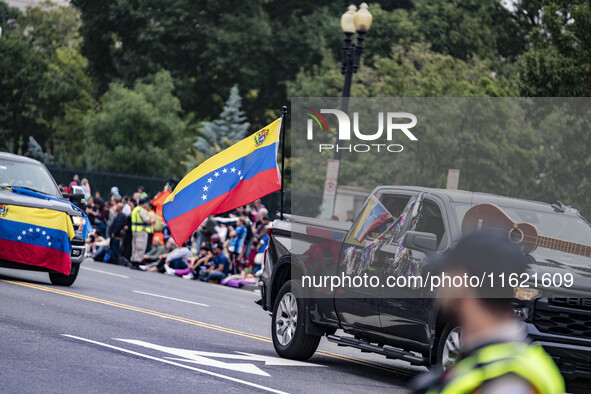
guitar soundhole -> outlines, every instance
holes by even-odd
[[[524,235],[522,231],[520,229],[516,228],[512,228],[509,232],[508,236],[510,241],[517,244],[523,241]]]

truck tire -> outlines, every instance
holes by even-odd
[[[314,354],[318,346],[321,337],[307,334],[305,333],[306,321],[309,318],[306,313],[306,301],[302,296],[303,293],[298,282],[291,280],[283,285],[280,290],[274,303],[272,318],[272,336],[274,347],[278,355],[282,357],[297,360],[307,360]]]
[[[64,286],[71,286],[75,281],[77,277],[80,267],[80,263],[71,263],[71,270],[69,275],[65,275],[60,273],[55,273],[51,272],[49,275],[50,280],[53,285]]]
[[[459,355],[460,346],[461,328],[456,324],[452,322],[448,322],[443,329],[438,342],[436,363],[444,369],[444,370],[455,364]]]

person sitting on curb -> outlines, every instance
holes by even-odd
[[[175,269],[183,269],[188,267],[187,261],[193,257],[191,250],[187,247],[189,242],[185,241],[182,246],[177,248],[169,253],[167,253],[160,255],[156,264],[153,263],[144,268],[146,271],[163,273],[170,272],[169,275],[173,275]]]
[[[214,257],[210,266],[209,267],[201,266],[199,275],[201,280],[206,281],[220,281],[228,275],[230,271],[230,262],[226,256],[223,252],[223,247],[220,243],[213,246],[213,251]]]
[[[161,255],[165,254],[166,250],[162,244],[161,238],[155,237],[153,241],[151,250],[143,256],[143,265],[147,265],[157,261]]]
[[[179,269],[175,270],[175,276],[181,276],[185,279],[195,279],[201,266],[209,267],[211,261],[214,257],[210,247],[204,244],[200,249],[200,254],[197,256],[191,258],[191,262],[188,268],[184,269]]]

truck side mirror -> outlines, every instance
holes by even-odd
[[[72,186],[72,193],[63,193],[63,197],[70,200],[71,202],[80,207],[85,197],[84,189],[80,186]]]
[[[406,248],[419,251],[424,253],[433,252],[437,250],[438,242],[436,234],[431,233],[415,231],[407,231],[401,244]]]
[[[72,186],[72,192],[71,194],[72,198],[79,199],[84,199],[85,193],[84,194],[84,189],[80,186]]]

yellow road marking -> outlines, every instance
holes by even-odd
[[[66,296],[92,302],[146,314],[180,322],[214,330],[270,343],[272,343],[272,339],[264,336],[244,332],[190,319],[142,308],[89,296],[79,294],[45,286],[19,281],[1,279],[1,281],[15,285],[27,287],[38,290]],[[414,374],[409,371],[386,366],[380,364],[322,350],[319,350],[315,353],[332,358],[348,361],[372,367],[386,371],[413,376]]]

